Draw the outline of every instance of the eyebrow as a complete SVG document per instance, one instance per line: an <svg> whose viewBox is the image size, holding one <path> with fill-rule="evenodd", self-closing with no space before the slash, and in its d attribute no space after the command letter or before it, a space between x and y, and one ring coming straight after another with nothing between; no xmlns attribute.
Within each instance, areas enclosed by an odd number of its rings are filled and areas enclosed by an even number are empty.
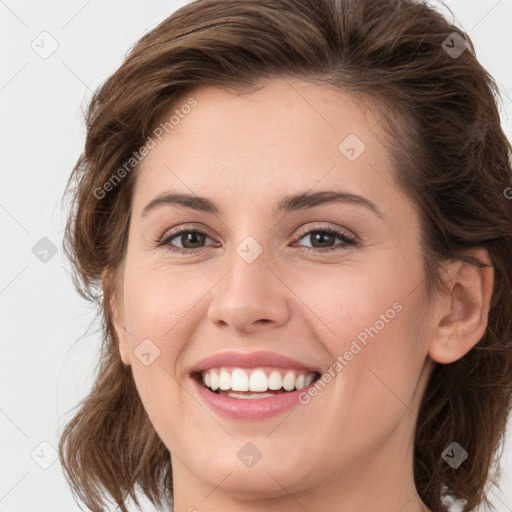
<svg viewBox="0 0 512 512"><path fill-rule="evenodd" d="M322 191L312 192L309 191L283 197L271 213L275 216L284 213L289 213L295 211L300 211L309 209L326 204L337 203L353 204L364 207L375 214L381 219L385 218L375 203L365 197L345 191ZM153 210L159 206L166 205L176 205L185 207L193 210L216 215L221 214L220 210L213 201L205 197L182 193L171 190L157 196L148 203L144 208L141 216L145 217Z"/></svg>

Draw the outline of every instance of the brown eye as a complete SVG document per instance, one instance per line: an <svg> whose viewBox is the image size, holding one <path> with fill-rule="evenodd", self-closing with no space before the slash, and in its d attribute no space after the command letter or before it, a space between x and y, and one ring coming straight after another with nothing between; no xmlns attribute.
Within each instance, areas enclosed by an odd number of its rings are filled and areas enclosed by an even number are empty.
<svg viewBox="0 0 512 512"><path fill-rule="evenodd" d="M207 237L204 233L197 231L192 231L188 232L182 232L171 239L177 238L180 242L184 248L193 249L197 248L199 246L204 242Z"/></svg>
<svg viewBox="0 0 512 512"><path fill-rule="evenodd" d="M318 228L308 231L302 234L299 239L310 237L312 247L300 247L301 251L308 252L312 251L321 253L344 250L350 245L358 245L356 240L342 231L329 228ZM184 254L192 254L201 250L204 246L206 239L211 239L208 234L203 231L196 229L187 229L185 228L171 233L156 244L158 247L165 246L168 251ZM337 239L342 241L342 245L332 246ZM176 241L180 243L181 247L175 245Z"/></svg>
<svg viewBox="0 0 512 512"><path fill-rule="evenodd" d="M158 243L158 246L166 246L168 251L181 253L194 253L201 249L204 243L206 238L210 238L205 232L195 229L184 229L173 232ZM176 247L172 241L178 240L182 247Z"/></svg>
<svg viewBox="0 0 512 512"><path fill-rule="evenodd" d="M320 228L310 230L301 235L300 239L310 237L312 247L301 247L301 250L307 252L311 251L324 253L330 251L343 250L348 246L357 244L356 240L345 233L331 228ZM335 242L336 238L342 240L343 246L333 247L330 245Z"/></svg>

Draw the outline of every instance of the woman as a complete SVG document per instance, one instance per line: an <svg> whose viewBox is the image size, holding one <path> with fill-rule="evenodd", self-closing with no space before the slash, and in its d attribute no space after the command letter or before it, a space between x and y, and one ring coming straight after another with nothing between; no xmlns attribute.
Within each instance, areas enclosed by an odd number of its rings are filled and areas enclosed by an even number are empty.
<svg viewBox="0 0 512 512"><path fill-rule="evenodd" d="M123 63L94 96L88 111L86 145L68 184L74 203L65 234L65 249L75 267L78 291L103 307L104 345L95 385L63 432L59 447L61 461L74 493L91 510L100 511L109 497L125 512L128 500L142 491L155 505L177 511L447 511L449 499L460 499L466 512L486 502L485 487L493 474L508 415L511 389L512 289L512 222L510 146L502 130L495 100L496 84L475 57L471 40L423 2L408 0L198 0L183 7L142 38Z"/></svg>

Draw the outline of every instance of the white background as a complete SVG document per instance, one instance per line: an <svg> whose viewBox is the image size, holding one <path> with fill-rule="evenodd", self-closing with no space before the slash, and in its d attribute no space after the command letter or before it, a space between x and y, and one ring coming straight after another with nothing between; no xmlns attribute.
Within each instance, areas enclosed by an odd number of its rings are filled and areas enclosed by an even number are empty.
<svg viewBox="0 0 512 512"><path fill-rule="evenodd" d="M45 1L0 0L0 104L1 176L0 199L1 253L0 280L1 342L0 367L0 512L78 512L58 461L43 470L30 455L42 463L52 462L50 445L57 448L57 432L70 416L70 412L88 392L100 342L99 324L86 333L95 312L74 290L69 274L69 265L62 255L61 244L66 212L59 207L67 178L83 148L84 132L82 113L94 90L120 66L127 51L144 34L187 1L155 0L147 3L123 0ZM447 4L475 44L477 57L495 78L501 90L505 107L502 117L506 134L512 137L512 0L448 0ZM495 490L492 494L496 512L512 512L512 444L509 432L503 459L502 492ZM44 30L58 42L58 49L47 59L41 58L30 46ZM32 247L43 237L48 237L57 247L58 253L44 264L32 252Z"/></svg>

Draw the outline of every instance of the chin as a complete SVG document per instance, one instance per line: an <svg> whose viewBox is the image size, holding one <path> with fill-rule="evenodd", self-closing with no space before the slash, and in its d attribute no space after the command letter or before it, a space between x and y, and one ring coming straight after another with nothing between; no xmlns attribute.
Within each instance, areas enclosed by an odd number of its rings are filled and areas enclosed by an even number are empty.
<svg viewBox="0 0 512 512"><path fill-rule="evenodd" d="M208 464L203 464L196 474L200 478L207 482L213 487L237 498L254 499L276 498L283 495L284 489L288 492L295 492L307 489L315 479L314 475L306 473L307 469L301 469L304 464L299 465L295 462L288 460L270 460L264 461L262 457L253 467L246 467L236 459L223 459L225 463L218 463L208 468Z"/></svg>

